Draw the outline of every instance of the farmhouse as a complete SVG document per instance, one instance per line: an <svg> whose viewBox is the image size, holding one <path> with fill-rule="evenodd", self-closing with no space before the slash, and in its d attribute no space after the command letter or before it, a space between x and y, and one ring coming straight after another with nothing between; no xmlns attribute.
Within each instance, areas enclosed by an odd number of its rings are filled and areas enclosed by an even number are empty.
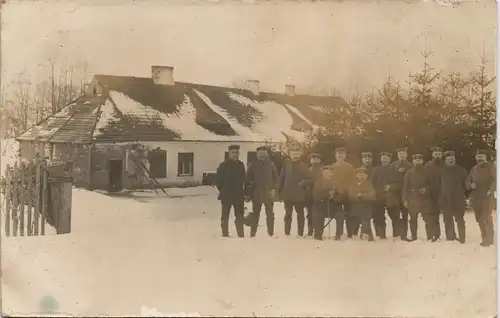
<svg viewBox="0 0 500 318"><path fill-rule="evenodd" d="M151 66L151 78L102 75L95 75L83 96L16 138L19 143L20 155L23 160L31 160L38 155L56 160L72 161L76 185L96 189L115 190L156 186L181 185L194 185L202 183L204 174L214 171L227 154L227 146L234 143L241 145L241 158L247 165L255 156L255 148L264 143L277 147L290 140L303 141L309 132L325 124L324 113L325 108L341 106L344 102L341 98L300 95L296 95L294 85L286 85L283 94L260 92L258 80L248 80L246 89L239 89L178 82L174 81L173 66Z"/></svg>

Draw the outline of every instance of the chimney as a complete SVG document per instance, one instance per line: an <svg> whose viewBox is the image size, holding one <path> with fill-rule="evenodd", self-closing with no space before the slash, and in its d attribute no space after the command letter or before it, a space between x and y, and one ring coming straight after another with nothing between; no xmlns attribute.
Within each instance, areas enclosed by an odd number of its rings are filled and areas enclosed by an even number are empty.
<svg viewBox="0 0 500 318"><path fill-rule="evenodd" d="M154 83L159 85L163 85L172 86L175 84L173 74L174 67L170 66L151 66L152 78Z"/></svg>
<svg viewBox="0 0 500 318"><path fill-rule="evenodd" d="M285 94L288 96L295 96L295 85L290 84L286 84L288 85L285 85Z"/></svg>
<svg viewBox="0 0 500 318"><path fill-rule="evenodd" d="M259 86L260 82L257 80L247 80L247 89L253 93L254 95L258 96L259 94Z"/></svg>

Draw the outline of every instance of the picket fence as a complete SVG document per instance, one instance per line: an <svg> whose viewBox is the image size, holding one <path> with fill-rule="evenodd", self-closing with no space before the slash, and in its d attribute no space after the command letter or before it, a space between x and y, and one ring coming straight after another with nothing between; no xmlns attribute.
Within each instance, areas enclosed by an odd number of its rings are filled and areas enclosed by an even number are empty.
<svg viewBox="0 0 500 318"><path fill-rule="evenodd" d="M48 174L46 161L35 161L26 165L22 162L18 165L17 161L13 167L7 165L4 176L0 183L2 198L2 209L4 224L4 232L6 236L30 236L45 235L45 220L47 215L48 187Z"/></svg>

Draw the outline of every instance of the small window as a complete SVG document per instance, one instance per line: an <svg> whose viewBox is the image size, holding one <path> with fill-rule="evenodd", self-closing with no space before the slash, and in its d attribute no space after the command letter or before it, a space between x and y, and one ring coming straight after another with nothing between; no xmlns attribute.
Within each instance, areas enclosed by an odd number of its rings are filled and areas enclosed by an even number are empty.
<svg viewBox="0 0 500 318"><path fill-rule="evenodd" d="M253 161L257 159L257 153L254 151L249 151L247 154L247 166Z"/></svg>
<svg viewBox="0 0 500 318"><path fill-rule="evenodd" d="M193 176L194 174L194 153L190 152L191 153L178 153L178 176Z"/></svg>
<svg viewBox="0 0 500 318"><path fill-rule="evenodd" d="M151 177L156 178L166 178L167 176L167 168L166 170L167 158L166 151L157 149L158 150L153 150L148 152L148 159L150 167L150 171Z"/></svg>

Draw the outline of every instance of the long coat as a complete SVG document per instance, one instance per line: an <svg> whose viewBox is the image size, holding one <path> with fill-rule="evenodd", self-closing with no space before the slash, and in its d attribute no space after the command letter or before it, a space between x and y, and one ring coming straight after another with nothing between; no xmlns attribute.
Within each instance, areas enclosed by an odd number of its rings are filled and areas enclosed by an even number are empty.
<svg viewBox="0 0 500 318"><path fill-rule="evenodd" d="M265 202L273 199L271 196L271 190L277 190L279 174L274 163L268 159L263 160L255 160L248 166L247 175L247 195L250 196L253 201L260 202Z"/></svg>
<svg viewBox="0 0 500 318"><path fill-rule="evenodd" d="M428 171L430 179L431 185L430 195L433 200L437 200L439 198L440 190L440 186L441 172L445 166L443 160L433 159L432 160L426 163L425 167Z"/></svg>
<svg viewBox="0 0 500 318"><path fill-rule="evenodd" d="M431 180L428 171L424 167L420 166L416 166L408 170L404 178L403 186L402 191L402 200L408 202L408 209L417 209L424 214L429 212L430 206L430 200ZM420 193L422 189L426 189L424 193Z"/></svg>
<svg viewBox="0 0 500 318"><path fill-rule="evenodd" d="M356 173L354 167L350 163L346 162L335 162L330 166L333 172L333 178L335 181L335 187L337 191L337 198L343 200L348 199L348 191L350 186L356 182Z"/></svg>
<svg viewBox="0 0 500 318"><path fill-rule="evenodd" d="M496 168L494 164L490 162L476 164L471 170L468 177L467 182L467 186L471 191L470 195L472 208L476 211L482 211L487 208L489 209L493 207L493 193L489 196L487 195L488 191L496 191ZM471 184L476 183L476 188L472 190Z"/></svg>
<svg viewBox="0 0 500 318"><path fill-rule="evenodd" d="M348 191L348 195L353 207L352 210L352 215L362 217L370 216L372 212L371 208L371 204L376 200L376 193L371 181L366 179L364 182L360 183L356 181L352 183L349 187ZM357 195L360 194L360 196Z"/></svg>
<svg viewBox="0 0 500 318"><path fill-rule="evenodd" d="M373 172L371 181L375 189L376 193L377 202L383 204L387 205L389 207L398 206L401 204L400 197L397 192L393 191L385 191L385 186L390 185L394 178L393 175L394 173L391 169L389 165L385 166L381 165L376 167Z"/></svg>
<svg viewBox="0 0 500 318"><path fill-rule="evenodd" d="M322 179L322 169L324 165L320 163L318 164L314 164L309 167L311 174L312 178L307 182L307 197L308 201L313 201L313 190L315 182Z"/></svg>
<svg viewBox="0 0 500 318"><path fill-rule="evenodd" d="M218 199L225 203L235 203L243 201L245 197L246 191L245 187L246 183L246 176L244 163L239 160L232 160L228 159L220 164L217 170L216 179L216 186L219 191Z"/></svg>
<svg viewBox="0 0 500 318"><path fill-rule="evenodd" d="M458 165L455 164L450 166L443 166L440 173L440 177L438 181L439 185L439 205L441 210L453 212L465 211L466 203L467 180L468 176L466 169Z"/></svg>
<svg viewBox="0 0 500 318"><path fill-rule="evenodd" d="M414 167L413 164L406 160L401 161L399 160L392 163L389 167L391 177L390 190L391 194L398 197L402 201L402 194L405 176L407 171L408 171Z"/></svg>
<svg viewBox="0 0 500 318"><path fill-rule="evenodd" d="M312 178L312 173L306 164L300 161L294 162L290 161L285 164L281 172L278 191L281 199L284 201L296 202L297 203L301 202L305 202L307 198L307 187L310 183Z"/></svg>

